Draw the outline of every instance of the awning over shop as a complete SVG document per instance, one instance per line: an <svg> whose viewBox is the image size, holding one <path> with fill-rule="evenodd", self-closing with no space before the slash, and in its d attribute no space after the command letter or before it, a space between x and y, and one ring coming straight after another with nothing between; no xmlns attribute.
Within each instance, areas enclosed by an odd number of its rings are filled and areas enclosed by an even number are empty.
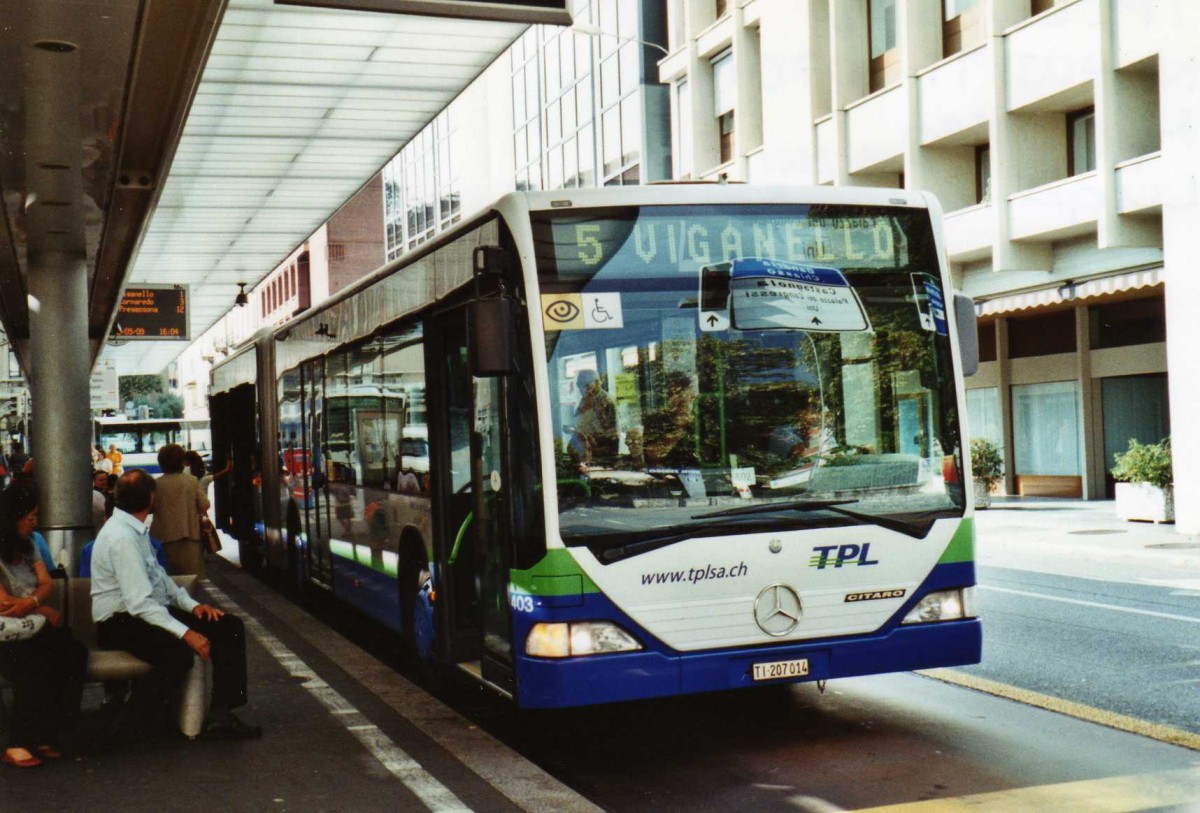
<svg viewBox="0 0 1200 813"><path fill-rule="evenodd" d="M1162 284L1161 267L1146 269L1125 272L1077 282L1073 281L1062 283L1054 287L1016 293L976 303L976 312L981 317L996 316L1018 311L1064 304Z"/></svg>

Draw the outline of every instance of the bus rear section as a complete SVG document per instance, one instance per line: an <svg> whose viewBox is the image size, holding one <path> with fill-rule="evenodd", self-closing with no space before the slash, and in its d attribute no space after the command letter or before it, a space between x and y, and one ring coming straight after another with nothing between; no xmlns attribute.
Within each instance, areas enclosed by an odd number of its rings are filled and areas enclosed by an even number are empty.
<svg viewBox="0 0 1200 813"><path fill-rule="evenodd" d="M512 572L510 594L517 702L528 707L561 706L973 663L980 659L981 632L974 608L973 524L966 501L961 385L945 302L950 298L929 211L917 206L781 205L638 206L535 212L532 221L548 393L546 405L556 485L547 500L550 549L538 566Z"/></svg>

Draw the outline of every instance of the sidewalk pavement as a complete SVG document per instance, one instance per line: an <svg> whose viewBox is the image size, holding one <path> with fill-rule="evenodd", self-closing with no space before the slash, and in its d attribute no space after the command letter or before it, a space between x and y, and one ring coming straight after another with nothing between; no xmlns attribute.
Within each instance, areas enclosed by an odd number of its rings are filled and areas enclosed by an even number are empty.
<svg viewBox="0 0 1200 813"><path fill-rule="evenodd" d="M1174 525L1124 521L1117 518L1114 502L1012 497L995 497L991 509L976 511L976 557L979 564L1125 581L1165 583L1200 590L1200 536L1178 533Z"/></svg>

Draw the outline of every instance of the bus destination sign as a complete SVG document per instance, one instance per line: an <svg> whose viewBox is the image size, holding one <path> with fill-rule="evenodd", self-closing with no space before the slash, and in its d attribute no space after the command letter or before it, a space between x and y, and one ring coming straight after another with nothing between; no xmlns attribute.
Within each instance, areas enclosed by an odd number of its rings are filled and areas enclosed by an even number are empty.
<svg viewBox="0 0 1200 813"><path fill-rule="evenodd" d="M155 287L143 286L124 290L110 339L189 340L188 322L187 291L186 286Z"/></svg>

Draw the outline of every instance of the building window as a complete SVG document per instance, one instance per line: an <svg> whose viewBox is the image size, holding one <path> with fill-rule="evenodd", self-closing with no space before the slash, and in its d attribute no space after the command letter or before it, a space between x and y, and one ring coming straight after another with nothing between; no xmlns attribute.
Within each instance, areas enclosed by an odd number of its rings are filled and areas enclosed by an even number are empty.
<svg viewBox="0 0 1200 813"><path fill-rule="evenodd" d="M979 362L990 362L998 360L996 333L996 326L994 322L988 322L986 323L980 323L977 328L978 338Z"/></svg>
<svg viewBox="0 0 1200 813"><path fill-rule="evenodd" d="M717 119L719 144L719 163L724 164L732 160L734 156L736 82L735 64L732 57L732 53L728 51L713 60L714 111Z"/></svg>
<svg viewBox="0 0 1200 813"><path fill-rule="evenodd" d="M675 148L674 152L675 166L675 178L679 180L686 180L691 178L694 167L693 161L692 118L692 108L690 96L690 85L686 79L679 82L676 88Z"/></svg>
<svg viewBox="0 0 1200 813"><path fill-rule="evenodd" d="M1001 458L1005 456L1005 449L999 387L967 389L967 409L971 438L982 438L991 442L1000 450Z"/></svg>
<svg viewBox="0 0 1200 813"><path fill-rule="evenodd" d="M984 5L982 0L943 0L943 56L948 57L984 42L985 24Z"/></svg>
<svg viewBox="0 0 1200 813"><path fill-rule="evenodd" d="M1015 471L1017 475L1079 476L1082 468L1082 451L1080 439L1078 386L1075 381L1012 386L1013 433L1015 449Z"/></svg>
<svg viewBox="0 0 1200 813"><path fill-rule="evenodd" d="M897 0L869 0L868 11L869 20L870 92L874 92L901 80L898 46Z"/></svg>
<svg viewBox="0 0 1200 813"><path fill-rule="evenodd" d="M669 6L667 15L668 35L668 47L672 52L684 44L685 36L685 7L684 0L668 0Z"/></svg>
<svg viewBox="0 0 1200 813"><path fill-rule="evenodd" d="M1031 15L1037 15L1057 6L1057 0L1032 0L1031 5Z"/></svg>
<svg viewBox="0 0 1200 813"><path fill-rule="evenodd" d="M1068 175L1073 176L1096 170L1095 119L1094 108L1090 107L1067 115L1068 145Z"/></svg>
<svg viewBox="0 0 1200 813"><path fill-rule="evenodd" d="M728 12L728 0L714 0L715 10L715 19L719 19L725 16Z"/></svg>
<svg viewBox="0 0 1200 813"><path fill-rule="evenodd" d="M1165 302L1162 296L1144 299L1118 302L1089 307L1089 346L1094 350L1152 343L1166 342L1165 313Z"/></svg>
<svg viewBox="0 0 1200 813"><path fill-rule="evenodd" d="M331 243L328 245L329 261L343 261L345 258L345 246L341 243Z"/></svg>
<svg viewBox="0 0 1200 813"><path fill-rule="evenodd" d="M1107 470L1114 462L1115 455L1127 451L1131 438L1145 444L1157 443L1170 435L1170 422L1167 374L1110 377L1102 378L1101 387L1106 481L1108 496L1113 496L1112 479Z"/></svg>
<svg viewBox="0 0 1200 813"><path fill-rule="evenodd" d="M991 201L990 144L976 145L975 155L976 203L987 203Z"/></svg>
<svg viewBox="0 0 1200 813"><path fill-rule="evenodd" d="M1075 310L1062 310L1045 315L1015 319L1010 319L1008 325L1008 352L1010 358L1022 358L1076 352Z"/></svg>

